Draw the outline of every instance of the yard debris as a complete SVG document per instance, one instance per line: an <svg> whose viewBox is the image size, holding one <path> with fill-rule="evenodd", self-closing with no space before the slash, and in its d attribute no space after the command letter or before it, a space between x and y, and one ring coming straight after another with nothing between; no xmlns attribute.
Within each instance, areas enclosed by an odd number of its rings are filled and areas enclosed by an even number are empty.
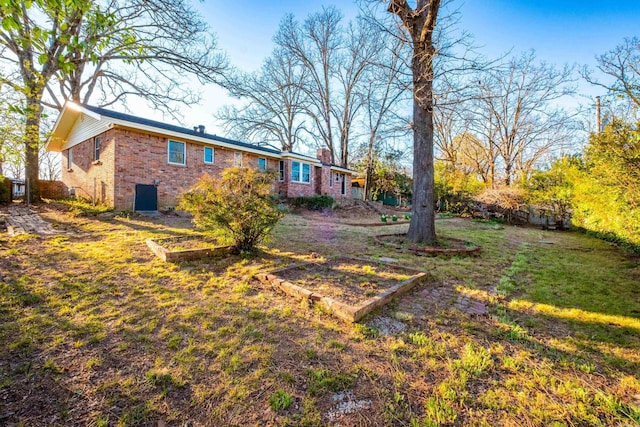
<svg viewBox="0 0 640 427"><path fill-rule="evenodd" d="M50 224L42 219L34 210L30 209L23 205L14 205L8 208L9 215L6 220L8 232L12 236L27 233L32 233L44 235L58 234L59 232L53 228Z"/></svg>
<svg viewBox="0 0 640 427"><path fill-rule="evenodd" d="M329 421L334 422L344 415L355 413L361 410L370 408L372 403L371 400L367 399L356 400L355 395L350 391L335 393L332 397L333 401L337 402L335 406L327 412L327 417Z"/></svg>
<svg viewBox="0 0 640 427"><path fill-rule="evenodd" d="M427 276L424 272L416 269L351 257L339 257L322 262L310 262L296 264L267 273L258 273L254 277L265 285L270 285L297 299L309 300L323 307L335 316L347 322L357 322L375 309L386 304L396 297L410 290L418 283L426 280Z"/></svg>
<svg viewBox="0 0 640 427"><path fill-rule="evenodd" d="M391 336L396 335L406 330L407 326L406 324L400 321L384 316L378 316L368 322L368 326L375 328L383 335L387 336Z"/></svg>

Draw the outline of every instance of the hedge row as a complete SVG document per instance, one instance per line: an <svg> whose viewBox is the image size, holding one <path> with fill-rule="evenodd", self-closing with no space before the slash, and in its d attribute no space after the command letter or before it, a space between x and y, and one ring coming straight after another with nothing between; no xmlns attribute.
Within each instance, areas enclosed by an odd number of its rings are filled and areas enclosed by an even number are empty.
<svg viewBox="0 0 640 427"><path fill-rule="evenodd" d="M291 205L295 207L304 207L311 210L319 210L325 208L330 208L334 205L334 200L331 196L325 195L319 195L315 196L305 197L303 196L294 198L290 200Z"/></svg>

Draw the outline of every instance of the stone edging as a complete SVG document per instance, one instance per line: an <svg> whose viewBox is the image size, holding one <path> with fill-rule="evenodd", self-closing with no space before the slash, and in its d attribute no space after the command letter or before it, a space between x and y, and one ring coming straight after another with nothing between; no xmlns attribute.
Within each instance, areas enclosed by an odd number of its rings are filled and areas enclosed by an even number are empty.
<svg viewBox="0 0 640 427"><path fill-rule="evenodd" d="M373 236L374 242L381 246L394 249L399 252L406 253L412 253L416 255L433 255L431 256L444 255L452 256L461 255L476 255L481 251L481 247L475 244L467 249L457 249L417 247L402 248L387 242L382 241L381 238L392 236L396 236L405 235L404 234L388 234ZM449 240L455 240L467 243L465 240L449 238Z"/></svg>
<svg viewBox="0 0 640 427"><path fill-rule="evenodd" d="M399 220L394 222L395 221L384 222L380 221L379 223L363 223L342 222L339 224L350 225L348 226L369 227L375 227L388 226L404 224L408 224L411 222L408 220L403 220L401 221Z"/></svg>
<svg viewBox="0 0 640 427"><path fill-rule="evenodd" d="M274 270L268 273L258 273L254 277L265 285L271 285L281 290L286 294L300 300L305 300L311 303L319 304L335 316L347 322L352 323L360 320L372 311L388 303L395 297L407 292L420 282L427 278L427 274L419 270L373 260L348 257L339 257L338 259L345 259L371 263L375 262L396 269L409 271L415 273L412 277L361 303L355 306L350 305L311 291L280 278L277 274L285 271L314 263L310 262L296 263L284 268Z"/></svg>
<svg viewBox="0 0 640 427"><path fill-rule="evenodd" d="M217 246L209 248L183 250L177 251L171 251L167 249L159 243L166 239L160 239L146 239L146 244L154 254L164 261L169 262L173 262L194 260L217 255L221 255L229 253L231 246Z"/></svg>

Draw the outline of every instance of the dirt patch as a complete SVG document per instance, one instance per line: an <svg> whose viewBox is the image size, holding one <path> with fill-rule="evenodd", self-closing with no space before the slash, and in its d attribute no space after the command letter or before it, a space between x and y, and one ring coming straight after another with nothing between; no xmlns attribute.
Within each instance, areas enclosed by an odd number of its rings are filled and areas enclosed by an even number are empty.
<svg viewBox="0 0 640 427"><path fill-rule="evenodd" d="M153 253L165 261L172 262L201 259L207 257L229 253L231 246L221 245L217 240L201 237L189 236L187 237L177 237L158 239L147 239L146 243Z"/></svg>
<svg viewBox="0 0 640 427"><path fill-rule="evenodd" d="M208 238L203 236L188 236L184 237L177 237L161 239L156 239L156 242L160 244L169 251L178 251L198 249L205 249L217 246L220 246L219 241L215 239Z"/></svg>
<svg viewBox="0 0 640 427"><path fill-rule="evenodd" d="M301 208L297 208L292 212L307 219L317 221L328 221L339 224L358 226L378 226L395 225L403 223L409 224L409 220L403 217L410 212L407 210L396 209L388 206L378 205L358 200L351 200L349 201L342 201L334 208L327 208L320 210L310 210ZM381 215L385 215L389 218L386 223L381 220ZM392 220L393 215L397 216L397 221Z"/></svg>
<svg viewBox="0 0 640 427"><path fill-rule="evenodd" d="M279 276L292 283L303 287L315 293L319 293L348 304L355 305L369 298L380 294L392 286L413 276L411 272L399 268L373 262L364 262L348 258L341 258L321 263L311 263L281 272Z"/></svg>
<svg viewBox="0 0 640 427"><path fill-rule="evenodd" d="M397 335L406 330L407 326L406 324L402 322L392 318L385 316L378 316L368 322L368 326L374 328L379 331L382 335L389 336Z"/></svg>
<svg viewBox="0 0 640 427"><path fill-rule="evenodd" d="M353 392L349 391L332 394L332 399L335 403L327 413L327 419L332 422L336 422L346 415L366 410L370 408L372 404L371 399L357 399Z"/></svg>
<svg viewBox="0 0 640 427"><path fill-rule="evenodd" d="M480 246L465 240L448 237L439 237L434 244L429 245L416 243L408 239L406 234L389 234L385 235L374 236L374 240L377 244L403 252L415 253L417 255L429 255L433 256L440 255L446 255L450 256L461 255L471 255L476 254L481 250Z"/></svg>
<svg viewBox="0 0 640 427"><path fill-rule="evenodd" d="M255 276L261 282L274 285L293 297L320 304L339 318L351 322L357 321L375 309L389 302L393 297L409 290L419 281L426 277L426 274L418 270L361 259L344 257L316 263L301 263L269 273L261 273Z"/></svg>

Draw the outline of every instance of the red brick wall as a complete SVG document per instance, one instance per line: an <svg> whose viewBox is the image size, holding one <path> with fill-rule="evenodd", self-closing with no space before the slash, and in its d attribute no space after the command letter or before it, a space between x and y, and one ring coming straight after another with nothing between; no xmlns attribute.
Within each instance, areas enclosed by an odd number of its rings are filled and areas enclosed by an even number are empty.
<svg viewBox="0 0 640 427"><path fill-rule="evenodd" d="M73 155L73 163L70 168L66 168L69 149L62 152L62 172L61 177L63 182L69 189L74 188L77 196L96 201L98 203L113 205L114 201L114 163L115 143L114 139L117 131L112 129L102 134L100 158L99 162L94 162L94 142L92 138L72 147Z"/></svg>
<svg viewBox="0 0 640 427"><path fill-rule="evenodd" d="M345 187L346 191L346 194L342 194L342 181L336 181L336 176L339 175L336 171L332 173L329 166L323 165L322 170L322 180L321 191L318 193L324 195L329 195L335 199L344 198L351 198L351 175L345 175L346 183ZM333 181L331 186L330 184L331 180Z"/></svg>
<svg viewBox="0 0 640 427"><path fill-rule="evenodd" d="M69 196L68 189L66 185L61 181L55 181L39 180L38 183L39 188L41 197L49 199L63 199Z"/></svg>
<svg viewBox="0 0 640 427"><path fill-rule="evenodd" d="M181 142L186 142L186 166L168 164L168 139L164 137L145 134L130 130L118 129L116 156L115 205L116 209L133 209L134 193L136 184L154 184L154 180L159 180L158 186L158 202L159 208L176 205L181 194L193 187L201 176L205 174L217 176L227 167L233 166L234 151L214 146L214 164L204 164L204 146L176 139ZM250 167L257 167L258 155L243 152L243 166ZM267 159L267 168L277 170L278 163L276 159L260 156Z"/></svg>
<svg viewBox="0 0 640 427"><path fill-rule="evenodd" d="M351 176L346 174L346 194L342 194L340 181L336 182L335 177L336 173L331 174L330 166L324 164L320 167L311 165L311 183L303 183L291 182L291 159L285 160L285 182L279 183L278 190L283 195L290 198L302 196L325 195L329 195L335 199L342 198L351 198ZM334 179L333 186L330 186L330 179Z"/></svg>
<svg viewBox="0 0 640 427"><path fill-rule="evenodd" d="M329 149L325 148L320 148L318 149L317 150L317 158L323 163L330 164L331 162L331 153Z"/></svg>
<svg viewBox="0 0 640 427"><path fill-rule="evenodd" d="M177 205L180 195L194 186L198 179L205 174L219 176L225 168L232 166L235 151L214 146L214 164L204 164L204 146L178 139L181 142L186 142L186 166L168 164L168 140L165 136L147 134L132 130L115 128L102 134L102 146L99 163L94 162L94 144L92 138L73 147L73 164L71 170L67 170L67 150L63 151L62 168L62 180L68 188L75 187L77 195L89 199L96 197L96 201L114 206L115 210L133 210L135 184L155 184L158 179L158 208ZM350 177L347 177L347 196L341 196L340 182L334 182L334 187L329 187L329 166L324 165L320 168L311 165L311 183L291 182L291 159L285 159L285 182L274 183L274 191L280 193L286 197L311 196L318 194L328 194L335 198L350 197ZM257 167L258 157L267 158L267 169L278 171L278 159L243 152L243 167Z"/></svg>
<svg viewBox="0 0 640 427"><path fill-rule="evenodd" d="M286 197L290 198L302 196L311 196L315 195L315 167L310 164L310 183L292 182L291 179L291 159L285 159L285 181L280 185L281 191ZM306 163L305 161L300 163Z"/></svg>

